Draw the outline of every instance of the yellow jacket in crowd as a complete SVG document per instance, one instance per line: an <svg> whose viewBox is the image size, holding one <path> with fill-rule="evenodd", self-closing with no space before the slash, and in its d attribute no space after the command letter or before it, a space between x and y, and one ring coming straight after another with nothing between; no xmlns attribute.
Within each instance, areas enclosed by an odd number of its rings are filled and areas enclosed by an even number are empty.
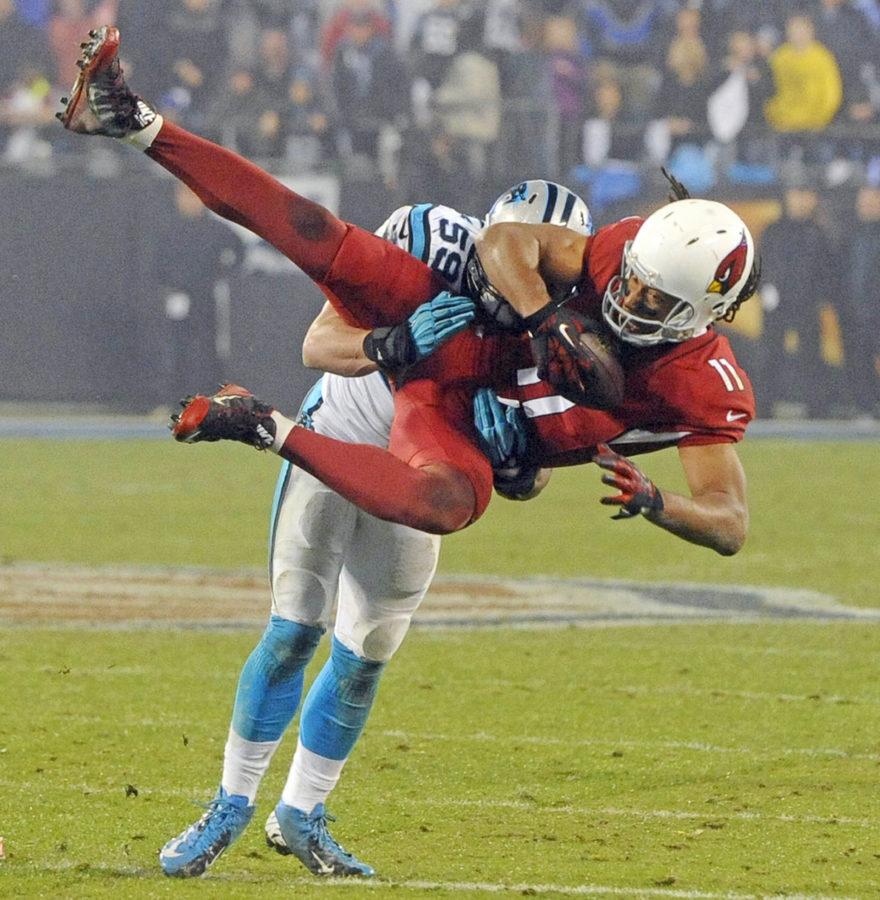
<svg viewBox="0 0 880 900"><path fill-rule="evenodd" d="M834 56L824 45L816 40L803 49L797 49L788 43L781 44L771 55L769 61L775 81L776 93L765 105L765 116L770 125L778 131L784 132L823 129L830 124L841 105L843 92L840 72Z"/></svg>

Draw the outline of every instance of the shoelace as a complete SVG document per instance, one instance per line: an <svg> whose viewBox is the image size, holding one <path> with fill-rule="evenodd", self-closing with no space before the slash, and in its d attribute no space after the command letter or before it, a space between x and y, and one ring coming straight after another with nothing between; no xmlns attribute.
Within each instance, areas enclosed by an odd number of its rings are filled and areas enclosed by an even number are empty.
<svg viewBox="0 0 880 900"><path fill-rule="evenodd" d="M227 825L228 821L241 811L227 800L216 798L209 803L205 803L198 801L192 801L195 805L205 810L199 821L202 827L196 829L196 836L200 838L205 835L212 839L220 834Z"/></svg>
<svg viewBox="0 0 880 900"><path fill-rule="evenodd" d="M95 83L106 95L106 100L97 104L109 112L112 111L116 113L116 118L121 121L133 115L137 107L137 98L128 88L120 62L116 58L111 65L95 79Z"/></svg>
<svg viewBox="0 0 880 900"><path fill-rule="evenodd" d="M347 851L332 837L327 827L327 822L336 822L336 817L329 813L324 812L324 814L313 818L310 822L310 828L309 832L310 838L319 844L326 844L335 852L346 858L354 859L353 855Z"/></svg>

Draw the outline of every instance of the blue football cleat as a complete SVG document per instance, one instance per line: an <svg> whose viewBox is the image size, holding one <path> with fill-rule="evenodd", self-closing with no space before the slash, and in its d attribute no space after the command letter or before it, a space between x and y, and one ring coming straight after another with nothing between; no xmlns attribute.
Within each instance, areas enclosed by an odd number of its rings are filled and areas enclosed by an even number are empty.
<svg viewBox="0 0 880 900"><path fill-rule="evenodd" d="M201 818L178 836L169 841L160 851L159 855L161 867L166 875L180 877L200 877L206 870L244 830L252 818L255 807L248 804L247 797L240 795L228 795L222 787Z"/></svg>
<svg viewBox="0 0 880 900"><path fill-rule="evenodd" d="M359 860L336 842L327 830L327 821L335 821L334 817L326 813L323 804L319 804L309 814L280 802L270 815L265 826L267 845L283 855L293 854L314 874L320 876L372 876L376 873L373 868Z"/></svg>

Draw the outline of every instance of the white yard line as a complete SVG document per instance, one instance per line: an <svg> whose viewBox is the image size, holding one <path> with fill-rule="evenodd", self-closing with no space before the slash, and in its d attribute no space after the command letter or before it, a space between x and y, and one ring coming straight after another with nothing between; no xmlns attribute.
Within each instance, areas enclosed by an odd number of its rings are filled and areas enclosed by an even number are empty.
<svg viewBox="0 0 880 900"><path fill-rule="evenodd" d="M291 878L287 870L283 875L273 876L211 871L205 878L205 882L260 884L273 884L283 879L285 888L336 888L343 887L353 890L383 891L389 889L432 892L443 891L454 893L476 893L532 895L553 894L568 896L597 896L641 898L678 898L682 900L782 900L855 900L841 895L787 894L775 895L658 887L618 886L591 884L566 885L547 883L512 883L377 879L371 880L336 878ZM90 863L85 874L92 873L149 879L160 877L158 871L131 866L114 866ZM71 861L52 864L27 863L21 866L22 871L56 873L69 871L78 867L79 863ZM9 861L6 866L12 868Z"/></svg>
<svg viewBox="0 0 880 900"><path fill-rule="evenodd" d="M453 734L413 732L398 730L385 730L374 732L367 732L367 736L431 742L466 743L503 743L509 746L572 747L607 749L611 751L621 749L653 751L664 750L712 754L751 756L768 759L788 756L821 757L871 762L880 762L880 753L858 752L832 747L778 747L760 748L741 746L724 746L698 741L644 741L619 738L558 738L530 735L501 736L483 732ZM192 724L192 719L154 718L126 718L110 719L104 716L77 714L63 716L63 723L82 725L111 725L119 729L144 727L180 730L183 735Z"/></svg>
<svg viewBox="0 0 880 900"><path fill-rule="evenodd" d="M561 814L600 819L609 818L634 819L640 821L660 820L716 822L720 821L773 822L802 825L830 825L866 829L880 829L880 820L863 819L832 815L823 816L815 815L773 814L749 810L725 811L714 808L705 811L657 809L632 809L616 807L565 805L541 805L538 801L452 798L398 798L393 805L408 809L439 808L495 810L521 810L533 814L555 816ZM67 784L60 788L49 779L45 782L0 779L0 787L28 792L50 791L54 794L69 792L78 795L110 795L125 796L125 785L99 786L86 783ZM197 803L209 799L215 787L207 785L203 788L164 788L142 787L138 791L145 796L186 799L194 803L194 818L198 816Z"/></svg>
<svg viewBox="0 0 880 900"><path fill-rule="evenodd" d="M518 735L503 737L485 733L463 734L422 733L387 730L382 735L401 739L446 742L504 743L508 745L536 745L541 746L621 748L655 750L659 749L686 750L702 753L735 754L771 758L783 755L842 758L875 762L880 762L880 753L856 753L838 748L770 748L728 747L693 741L637 741L621 739L579 739L551 738L540 736Z"/></svg>
<svg viewBox="0 0 880 900"><path fill-rule="evenodd" d="M697 688L684 685L649 686L641 685L605 685L592 683L590 688L593 693L621 693L634 696L664 696L728 697L738 699L780 702L819 702L837 705L880 705L880 699L876 696L859 696L825 695L819 693L803 694L794 694L737 690L715 687ZM583 685L575 683L561 684L540 678L530 678L522 680L495 678L487 678L474 683L505 688L536 691L551 688L557 693L567 690L582 691Z"/></svg>

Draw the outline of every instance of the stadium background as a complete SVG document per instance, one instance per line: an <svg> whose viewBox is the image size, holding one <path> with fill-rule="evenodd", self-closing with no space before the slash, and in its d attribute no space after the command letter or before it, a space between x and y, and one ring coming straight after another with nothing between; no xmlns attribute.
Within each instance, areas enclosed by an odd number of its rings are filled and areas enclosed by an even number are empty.
<svg viewBox="0 0 880 900"><path fill-rule="evenodd" d="M320 886L261 846L259 820L199 886L168 883L157 872L156 851L215 790L235 678L265 619L265 534L276 468L267 457L236 446L179 447L166 438L165 412L177 396L229 376L292 408L314 377L299 364L299 342L321 296L270 249L200 214L167 176L127 147L65 134L51 117L70 84L78 42L91 23L119 22L133 86L192 129L225 141L349 219L373 228L400 202L443 201L477 214L520 177L550 176L583 193L599 223L652 208L666 197L661 161L699 193L731 201L763 239L788 205L767 270L777 294L747 305L731 334L756 386L762 413L741 450L750 483L751 535L742 553L725 561L640 522L608 523L597 474L588 467L558 472L541 499L526 505L495 502L477 525L444 541L440 580L388 674L371 724L333 800L339 838L376 865L390 889L433 897L514 894L670 897L876 896L878 691L877 379L878 197L877 3L804 3L842 76L843 97L828 119L792 133L764 120L769 61L761 64L744 110L736 79L722 96L732 124L710 118L708 97L723 83L728 36L743 28L767 54L782 42L792 3L674 2L275 2L271 0L90 3L0 0L0 626L0 895L158 897L198 889L212 896L375 896L375 888ZM644 469L663 486L683 489L674 451L643 457ZM280 787L294 744L285 742L261 794L258 821ZM668 65L703 71L694 93L669 87ZM554 616L577 627L523 629Z"/></svg>
<svg viewBox="0 0 880 900"><path fill-rule="evenodd" d="M733 332L737 352L756 383L761 415L862 418L877 412L880 225L880 5L874 0L814 0L804 3L659 0L411 0L397 3L378 0L165 0L147 5L123 0L0 0L0 216L0 263L7 274L0 286L0 400L77 401L138 413L171 403L176 394L232 377L291 404L310 380L297 364L298 342L320 296L267 248L224 237L175 193L172 181L128 148L63 133L51 117L73 77L78 42L91 24L113 20L122 27L124 59L133 85L168 117L242 152L356 223L373 229L400 203L440 201L477 215L518 178L547 177L567 184L587 198L598 224L655 208L667 195L659 165L666 165L698 194L727 200L743 214L759 239L773 226L765 248L765 292L744 309ZM788 52L794 19L811 22L815 35L798 54Z"/></svg>

